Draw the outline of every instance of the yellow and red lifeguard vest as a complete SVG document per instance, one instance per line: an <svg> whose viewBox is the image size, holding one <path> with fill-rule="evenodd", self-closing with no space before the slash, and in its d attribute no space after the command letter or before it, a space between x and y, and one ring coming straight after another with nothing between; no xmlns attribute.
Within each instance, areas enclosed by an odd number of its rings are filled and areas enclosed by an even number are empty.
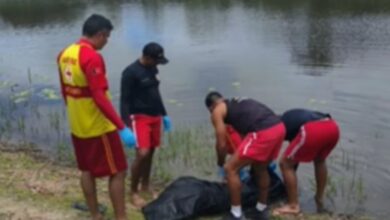
<svg viewBox="0 0 390 220"><path fill-rule="evenodd" d="M87 79L80 65L80 52L82 47L88 47L92 48L89 44L77 43L71 45L63 51L58 60L60 75L67 105L67 111L72 134L80 138L88 138L101 136L103 134L116 130L116 126L107 119L99 109L92 98ZM107 92L107 97L110 98L108 91Z"/></svg>

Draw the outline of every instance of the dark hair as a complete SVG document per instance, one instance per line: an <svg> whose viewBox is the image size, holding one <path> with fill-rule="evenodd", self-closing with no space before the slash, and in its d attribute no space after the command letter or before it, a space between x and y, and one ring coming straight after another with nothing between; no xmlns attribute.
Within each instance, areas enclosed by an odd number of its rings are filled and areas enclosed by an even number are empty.
<svg viewBox="0 0 390 220"><path fill-rule="evenodd" d="M93 14L86 20L83 26L82 33L84 36L91 37L97 34L98 32L103 31L111 31L113 28L111 21L106 18L102 16L97 14Z"/></svg>
<svg viewBox="0 0 390 220"><path fill-rule="evenodd" d="M220 93L216 91L213 91L209 93L206 96L205 100L205 104L207 108L211 107L214 103L215 101L221 98L223 98L223 97Z"/></svg>

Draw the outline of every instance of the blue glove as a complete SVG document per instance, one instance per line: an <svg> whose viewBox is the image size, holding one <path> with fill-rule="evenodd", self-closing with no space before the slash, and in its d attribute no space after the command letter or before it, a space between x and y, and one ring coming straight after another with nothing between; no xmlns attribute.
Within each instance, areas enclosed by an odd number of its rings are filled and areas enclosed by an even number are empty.
<svg viewBox="0 0 390 220"><path fill-rule="evenodd" d="M166 132L170 132L172 128L171 120L170 120L169 116L164 116L163 119L164 131Z"/></svg>
<svg viewBox="0 0 390 220"><path fill-rule="evenodd" d="M217 175L221 178L225 178L226 176L225 172L223 167L218 166L218 168Z"/></svg>
<svg viewBox="0 0 390 220"><path fill-rule="evenodd" d="M243 181L249 178L250 176L248 170L244 168L243 168L239 170L239 176L241 181ZM220 178L225 178L226 176L226 174L223 167L218 167L218 169L217 173Z"/></svg>
<svg viewBox="0 0 390 220"><path fill-rule="evenodd" d="M272 171L276 171L277 168L277 164L275 162L271 162L268 166L268 169Z"/></svg>
<svg viewBox="0 0 390 220"><path fill-rule="evenodd" d="M275 176L281 177L280 169L278 169L278 164L274 162L271 162L268 166L267 168L269 173L272 175L277 175Z"/></svg>
<svg viewBox="0 0 390 220"><path fill-rule="evenodd" d="M249 170L247 169L243 168L239 170L239 175L240 179L242 182L245 181L250 178Z"/></svg>
<svg viewBox="0 0 390 220"><path fill-rule="evenodd" d="M125 127L125 128L119 131L119 136L120 134L121 139L129 149L130 147L131 149L135 147L136 141L135 135L133 133L128 127Z"/></svg>

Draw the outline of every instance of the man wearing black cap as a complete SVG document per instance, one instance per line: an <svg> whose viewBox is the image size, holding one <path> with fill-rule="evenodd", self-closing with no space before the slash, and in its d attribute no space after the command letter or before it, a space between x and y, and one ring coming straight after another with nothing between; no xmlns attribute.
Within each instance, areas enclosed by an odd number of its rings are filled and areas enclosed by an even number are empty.
<svg viewBox="0 0 390 220"><path fill-rule="evenodd" d="M157 65L161 64L163 65L168 63L168 59L164 57L164 49L159 44L152 42L144 46L142 57L127 67L122 73L121 86L120 109L122 118L127 124L131 126L136 136L136 142L137 150L136 157L131 167L131 199L133 204L139 208L145 206L145 201L138 195L138 187L141 180L141 191L149 191L149 182L153 155L156 148L160 145L161 131L161 125L163 122L164 131L169 132L171 129L171 123L165 109L159 89L160 82L157 76L158 72Z"/></svg>

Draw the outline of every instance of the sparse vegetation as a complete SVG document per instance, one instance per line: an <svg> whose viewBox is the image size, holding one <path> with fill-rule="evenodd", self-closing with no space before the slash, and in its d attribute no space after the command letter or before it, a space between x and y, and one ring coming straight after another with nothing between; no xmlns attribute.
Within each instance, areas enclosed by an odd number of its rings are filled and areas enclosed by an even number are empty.
<svg viewBox="0 0 390 220"><path fill-rule="evenodd" d="M29 88L20 88L16 84L4 81L0 85L1 94L0 101L0 152L0 186L0 205L5 208L0 209L0 219L86 219L88 215L75 210L71 208L72 203L83 199L79 185L78 172L75 168L75 159L69 141L65 111L61 108L46 108L39 104L44 101L48 106L53 102L59 102L59 92L44 86L39 88L33 85L30 71L28 71L29 81ZM208 126L192 127L177 127L171 134L164 134L164 144L162 148L156 155L152 177L155 189L160 190L171 181L180 175L191 175L211 179L215 178L214 172L215 162L213 134ZM331 202L336 198L344 199L345 210L357 210L364 205L366 197L363 179L358 173L353 155L343 151L342 158L332 158L332 163L340 163L340 167L348 171L352 176L330 176L327 191L327 197ZM338 215L333 216L309 215L302 215L292 219L326 220L331 219L361 219L350 215L346 216ZM107 190L106 181L101 181L98 186L101 204L109 205ZM132 220L143 219L141 213L128 205L128 209ZM128 149L129 163L134 158L134 151ZM107 216L112 219L112 211L109 207ZM37 149L37 145L47 146ZM36 139L36 144L30 141ZM40 94L49 94L44 97ZM314 189L314 181L311 182ZM151 198L148 194L144 196Z"/></svg>
<svg viewBox="0 0 390 220"><path fill-rule="evenodd" d="M88 214L71 208L74 202L83 200L82 194L79 185L78 171L72 167L67 167L62 165L58 165L56 160L51 160L42 156L38 151L25 151L9 152L7 146L1 145L0 164L0 186L0 204L2 208L0 211L0 219L22 219L59 220L88 219ZM277 218L272 219L289 219L326 220L334 219L347 220L359 219L363 220L369 218L357 217L351 215L345 216L339 215L333 216L332 215L301 215L297 217ZM107 181L98 181L99 202L107 206L110 205L107 188ZM129 201L128 204L129 219L136 220L142 220L143 218L141 213L130 206ZM113 215L112 210L109 206L106 215L108 219L112 219ZM161 189L162 185L155 184L155 188ZM202 218L205 220L217 219L219 218Z"/></svg>

